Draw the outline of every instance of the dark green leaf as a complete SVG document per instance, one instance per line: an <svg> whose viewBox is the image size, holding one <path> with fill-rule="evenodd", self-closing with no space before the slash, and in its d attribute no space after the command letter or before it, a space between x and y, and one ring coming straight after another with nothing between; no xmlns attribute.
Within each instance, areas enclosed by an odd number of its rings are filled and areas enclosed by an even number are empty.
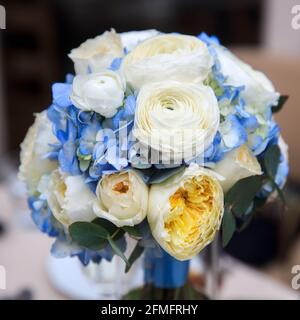
<svg viewBox="0 0 300 320"><path fill-rule="evenodd" d="M142 175L143 179L146 184L156 184L161 183L165 181L174 175L184 170L186 166L180 166L178 167L166 169L157 169L154 167L140 171Z"/></svg>
<svg viewBox="0 0 300 320"><path fill-rule="evenodd" d="M109 234L111 235L117 231L118 229L118 227L116 226L108 220L106 219L101 218L97 218L92 221L95 224L99 225L105 229L106 229Z"/></svg>
<svg viewBox="0 0 300 320"><path fill-rule="evenodd" d="M281 95L280 97L277 105L272 107L272 113L276 113L280 111L283 107L287 100L288 100L289 96L285 95Z"/></svg>
<svg viewBox="0 0 300 320"><path fill-rule="evenodd" d="M134 237L140 238L142 236L140 231L136 226L130 227L132 226L125 226L121 228L130 235Z"/></svg>
<svg viewBox="0 0 300 320"><path fill-rule="evenodd" d="M234 217L229 209L225 206L224 214L222 222L222 244L224 248L227 244L228 244L234 233L236 229L236 222Z"/></svg>
<svg viewBox="0 0 300 320"><path fill-rule="evenodd" d="M109 234L107 238L107 239L112 248L116 255L119 255L117 256L121 257L128 267L130 267L130 264L128 260L120 249L117 244L112 238Z"/></svg>
<svg viewBox="0 0 300 320"><path fill-rule="evenodd" d="M261 176L250 176L252 177L245 178L238 181L227 193L225 197L225 205L233 212L235 216L239 217L243 216L243 215L250 206L257 193L260 189L262 185L262 181Z"/></svg>
<svg viewBox="0 0 300 320"><path fill-rule="evenodd" d="M75 222L69 227L69 231L72 239L77 243L82 246L92 250L100 250L107 245L107 240L108 232L103 228L99 225L87 222Z"/></svg>
<svg viewBox="0 0 300 320"><path fill-rule="evenodd" d="M264 167L266 174L274 180L277 172L278 166L280 162L280 159L281 153L278 145L271 145L266 151L264 155L264 159L263 161Z"/></svg>
<svg viewBox="0 0 300 320"><path fill-rule="evenodd" d="M128 272L135 261L140 257L144 250L144 247L140 246L138 241L128 260L130 264L128 265L126 265L125 272L126 273Z"/></svg>

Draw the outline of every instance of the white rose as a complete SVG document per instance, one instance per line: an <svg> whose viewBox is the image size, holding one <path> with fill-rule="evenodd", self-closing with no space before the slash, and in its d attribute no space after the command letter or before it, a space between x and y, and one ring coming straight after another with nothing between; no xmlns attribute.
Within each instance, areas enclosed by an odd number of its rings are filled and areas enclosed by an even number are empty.
<svg viewBox="0 0 300 320"><path fill-rule="evenodd" d="M147 39L155 36L159 34L159 31L158 31L154 29L149 29L151 30L136 31L132 31L128 32L120 33L121 40L124 48L125 48L129 51L131 51L141 42Z"/></svg>
<svg viewBox="0 0 300 320"><path fill-rule="evenodd" d="M272 83L262 72L255 70L249 65L239 59L227 49L218 45L214 45L221 68L222 73L227 77L226 82L227 84L235 86L245 86L245 90L242 91L241 94L247 104L259 110L264 110L268 107L277 104L279 96L279 92L276 92Z"/></svg>
<svg viewBox="0 0 300 320"><path fill-rule="evenodd" d="M206 246L213 241L217 231L220 227L223 214L224 201L222 188L218 180L218 176L211 170L193 164L183 172L172 177L160 184L155 184L151 186L149 196L149 207L147 216L153 236L163 249L178 260L186 260L190 259L201 251Z"/></svg>
<svg viewBox="0 0 300 320"><path fill-rule="evenodd" d="M143 221L146 216L148 205L148 188L147 186L137 172L132 170L106 175L104 175L98 184L96 191L96 193L98 200L94 206L94 210L97 216L107 219L119 227L126 226L133 226Z"/></svg>
<svg viewBox="0 0 300 320"><path fill-rule="evenodd" d="M74 222L83 221L89 222L96 218L96 217L93 211L93 205L96 200L94 193L90 189L85 182L83 176L72 176L61 172L57 169L52 172L50 176L44 178L45 180L39 186L40 191L46 198L50 209L57 220L67 227Z"/></svg>
<svg viewBox="0 0 300 320"><path fill-rule="evenodd" d="M140 88L145 84L151 82L160 81L165 79L181 81L202 81L207 77L212 65L212 59L205 43L193 36L174 34L165 34L156 36L142 42L126 56L124 57L121 68L127 80L135 89Z"/></svg>
<svg viewBox="0 0 300 320"><path fill-rule="evenodd" d="M123 51L121 39L119 35L112 29L111 31L107 31L93 39L89 39L85 42L81 44L78 48L72 50L69 56L74 63L74 67L77 74L84 74L102 71L110 67L111 64L114 59L123 56Z"/></svg>
<svg viewBox="0 0 300 320"><path fill-rule="evenodd" d="M161 153L163 157L163 163L181 162L183 159L189 160L200 154L211 144L218 129L219 125L219 110L217 100L211 88L200 84L188 83L181 83L173 80L161 82L153 83L143 86L138 94L136 107L135 120L135 126L132 134L138 139L140 143Z"/></svg>
<svg viewBox="0 0 300 320"><path fill-rule="evenodd" d="M225 179L220 182L225 193L237 182L242 179L250 176L257 175L261 175L262 173L261 167L256 157L252 154L250 150L246 145L242 145L242 146L231 151L226 154L224 158L215 165L214 171L221 175Z"/></svg>
<svg viewBox="0 0 300 320"><path fill-rule="evenodd" d="M53 135L51 123L47 117L46 111L36 114L35 122L29 129L23 142L21 145L20 163L19 172L19 178L26 183L27 189L30 195L35 194L40 180L43 175L49 173L57 167L57 162L50 160L44 157L52 150L49 144L53 144L57 142L56 137Z"/></svg>
<svg viewBox="0 0 300 320"><path fill-rule="evenodd" d="M95 73L87 75L77 75L74 79L70 98L73 104L78 108L84 111L94 111L107 118L109 118L115 115L118 109L123 103L125 86L125 82L119 74L113 71L105 71L100 73Z"/></svg>

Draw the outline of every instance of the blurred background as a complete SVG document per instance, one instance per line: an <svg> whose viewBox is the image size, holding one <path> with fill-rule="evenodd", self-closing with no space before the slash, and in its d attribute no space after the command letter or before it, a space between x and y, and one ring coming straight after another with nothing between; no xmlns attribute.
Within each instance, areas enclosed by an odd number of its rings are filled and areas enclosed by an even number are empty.
<svg viewBox="0 0 300 320"><path fill-rule="evenodd" d="M23 189L16 179L16 171L18 164L19 146L33 120L33 114L46 108L51 103L51 83L64 80L66 73L73 72L73 65L66 55L71 49L77 47L88 38L94 37L113 27L119 32L154 28L164 32L178 32L196 35L202 32L218 35L222 43L255 68L262 70L273 82L278 91L290 96L283 111L276 117L282 129L283 137L289 145L291 173L285 192L288 205L286 210L280 202L273 203L259 213L245 232L235 236L225 252L235 259L237 269L245 283L228 289L234 297L238 297L242 288L248 285L253 287L252 297L267 288L266 297L278 291L278 297L298 298L297 292L291 288L292 266L300 264L300 124L300 30L293 29L291 23L293 16L291 12L293 6L300 4L298 0L131 0L11 0L0 2L6 8L6 30L0 30L0 235L0 265L6 266L8 277L8 289L0 293L0 298L4 295L25 298L62 298L49 283L44 266L51 241L36 231L27 220L29 213L24 203ZM257 273L259 288L252 284ZM34 250L28 253L29 243L34 244ZM258 279L266 279L266 284L262 283Z"/></svg>

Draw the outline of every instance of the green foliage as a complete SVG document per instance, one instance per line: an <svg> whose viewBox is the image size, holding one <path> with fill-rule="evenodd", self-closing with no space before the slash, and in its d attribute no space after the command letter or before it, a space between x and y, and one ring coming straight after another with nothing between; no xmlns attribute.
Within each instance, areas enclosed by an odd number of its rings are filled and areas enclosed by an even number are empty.
<svg viewBox="0 0 300 320"><path fill-rule="evenodd" d="M107 244L107 237L109 234L106 229L99 225L93 223L85 222L75 222L69 227L69 231L72 238L75 242L84 247L93 250L100 250L104 248Z"/></svg>
<svg viewBox="0 0 300 320"><path fill-rule="evenodd" d="M126 268L125 272L128 272L131 266L140 256L144 249L138 242L128 260L122 251L118 246L117 240L121 239L127 232L131 237L136 238L141 238L142 236L138 225L133 227L127 226L120 228L115 225L109 221L105 219L101 218L97 218L91 222L76 222L72 224L69 228L69 230L72 240L79 245L88 249L97 251L102 249L109 245L112 249L114 253L122 258L126 264Z"/></svg>
<svg viewBox="0 0 300 320"><path fill-rule="evenodd" d="M284 197L282 191L275 182L275 178L280 160L281 154L278 145L270 145L261 157L261 164L264 174L261 176L253 176L240 180L229 190L225 196L224 211L224 215L222 223L222 242L223 246L227 246L235 231L242 231L252 220L255 210L265 204L266 199L262 199L256 196L265 183L271 183L274 191L275 189L283 202L284 202Z"/></svg>
<svg viewBox="0 0 300 320"><path fill-rule="evenodd" d="M126 265L125 273L127 273L130 269L134 262L140 257L144 250L144 247L140 246L139 242L138 241L128 260L129 261L129 265Z"/></svg>
<svg viewBox="0 0 300 320"><path fill-rule="evenodd" d="M285 95L281 95L278 101L278 104L277 105L272 107L272 113L276 113L280 111L283 107L287 100L288 100L289 96Z"/></svg>

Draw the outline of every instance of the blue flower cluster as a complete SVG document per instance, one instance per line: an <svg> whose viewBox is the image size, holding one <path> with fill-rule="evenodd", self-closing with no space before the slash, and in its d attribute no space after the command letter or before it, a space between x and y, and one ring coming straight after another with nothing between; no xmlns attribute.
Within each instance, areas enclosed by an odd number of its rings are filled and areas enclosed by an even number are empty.
<svg viewBox="0 0 300 320"><path fill-rule="evenodd" d="M218 100L221 116L220 121L220 128L211 147L207 152L207 161L216 162L222 159L226 153L246 143L252 151L255 156L260 155L272 141L278 140L279 134L279 128L272 116L272 105L266 106L263 114L259 114L247 107L245 102L241 95L242 92L247 89L243 86L236 87L227 83L227 77L222 73L222 69L214 46L221 46L218 38L214 36L210 37L204 33L200 33L199 38L207 44L211 55L214 61L210 78L208 80L208 84L213 88Z"/></svg>

